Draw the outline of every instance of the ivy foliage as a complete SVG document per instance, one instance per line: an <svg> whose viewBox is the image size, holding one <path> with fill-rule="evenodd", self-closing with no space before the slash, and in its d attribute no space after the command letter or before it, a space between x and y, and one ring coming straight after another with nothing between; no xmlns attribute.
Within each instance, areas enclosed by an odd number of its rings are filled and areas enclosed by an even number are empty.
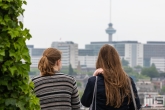
<svg viewBox="0 0 165 110"><path fill-rule="evenodd" d="M22 7L23 4L27 5L25 0L0 0L0 110L38 110L40 109L39 104L39 100L35 95L33 92L34 84L30 81L28 73L30 70L30 63L31 65L30 59L29 52L25 41L30 39L31 37L29 30L23 27L23 23L18 21L18 16L23 15L24 10L25 11Z"/></svg>

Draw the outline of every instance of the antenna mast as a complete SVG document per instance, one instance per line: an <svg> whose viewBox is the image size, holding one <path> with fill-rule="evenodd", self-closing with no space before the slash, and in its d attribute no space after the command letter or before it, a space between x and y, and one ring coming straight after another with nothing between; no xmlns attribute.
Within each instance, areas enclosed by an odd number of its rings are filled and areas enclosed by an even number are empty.
<svg viewBox="0 0 165 110"><path fill-rule="evenodd" d="M112 4L112 0L110 0L110 24L111 22L111 14Z"/></svg>

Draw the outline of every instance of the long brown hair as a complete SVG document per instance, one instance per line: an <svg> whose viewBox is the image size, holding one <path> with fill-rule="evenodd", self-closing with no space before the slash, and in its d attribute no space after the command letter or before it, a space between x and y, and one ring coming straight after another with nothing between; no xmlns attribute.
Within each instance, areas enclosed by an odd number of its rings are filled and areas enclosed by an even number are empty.
<svg viewBox="0 0 165 110"><path fill-rule="evenodd" d="M107 101L106 99L106 105L114 106L115 108L119 108L124 100L124 98L128 96L129 102L130 100L130 96L129 81L128 83L129 78L122 68L122 67L119 56L117 52L114 47L111 46L107 44L105 44L100 50L96 64L96 69L101 68L103 69L104 73L103 72L105 87Z"/></svg>
<svg viewBox="0 0 165 110"><path fill-rule="evenodd" d="M54 48L50 48L46 49L43 53L43 55L38 64L38 68L40 71L42 76L51 75L53 75L55 72L53 67L54 67L57 60L61 59L61 53L58 49Z"/></svg>

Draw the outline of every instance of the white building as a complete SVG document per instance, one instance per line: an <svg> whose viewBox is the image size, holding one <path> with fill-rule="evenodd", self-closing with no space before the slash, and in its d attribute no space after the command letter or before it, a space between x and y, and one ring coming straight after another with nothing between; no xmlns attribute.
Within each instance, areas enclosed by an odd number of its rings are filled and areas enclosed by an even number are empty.
<svg viewBox="0 0 165 110"><path fill-rule="evenodd" d="M86 67L91 68L95 68L96 66L97 56L78 56L78 60L80 61L80 64L85 66Z"/></svg>
<svg viewBox="0 0 165 110"><path fill-rule="evenodd" d="M119 54L121 59L123 58L129 62L129 66L132 67L139 65L139 66L143 66L143 44L141 44L137 42L127 41L129 42L113 42L108 44L112 46L118 51ZM90 44L85 46L87 47L87 48L83 50L84 49L79 49L79 58L78 58L80 62L80 65L85 65L90 68L95 68L95 66L97 58L98 53L103 44L106 44L106 41L105 43L103 42L93 42Z"/></svg>
<svg viewBox="0 0 165 110"><path fill-rule="evenodd" d="M76 44L73 42L52 42L52 43L51 47L59 49L62 53L62 65L65 66L69 66L70 63L72 66L72 68L77 68L78 62L78 44Z"/></svg>
<svg viewBox="0 0 165 110"><path fill-rule="evenodd" d="M151 57L150 65L155 64L155 65L157 69L164 72L165 70L165 57Z"/></svg>
<svg viewBox="0 0 165 110"><path fill-rule="evenodd" d="M129 66L132 67L139 65L139 66L143 66L143 44L139 44L137 43L135 44L125 44L125 54L124 59L128 61L129 62Z"/></svg>

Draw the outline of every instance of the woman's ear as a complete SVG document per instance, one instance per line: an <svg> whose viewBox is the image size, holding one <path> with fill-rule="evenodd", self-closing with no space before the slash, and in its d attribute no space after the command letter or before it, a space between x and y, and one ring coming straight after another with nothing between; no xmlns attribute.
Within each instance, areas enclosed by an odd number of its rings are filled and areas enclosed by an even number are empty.
<svg viewBox="0 0 165 110"><path fill-rule="evenodd" d="M59 66L60 64L60 59L56 61L56 65Z"/></svg>

